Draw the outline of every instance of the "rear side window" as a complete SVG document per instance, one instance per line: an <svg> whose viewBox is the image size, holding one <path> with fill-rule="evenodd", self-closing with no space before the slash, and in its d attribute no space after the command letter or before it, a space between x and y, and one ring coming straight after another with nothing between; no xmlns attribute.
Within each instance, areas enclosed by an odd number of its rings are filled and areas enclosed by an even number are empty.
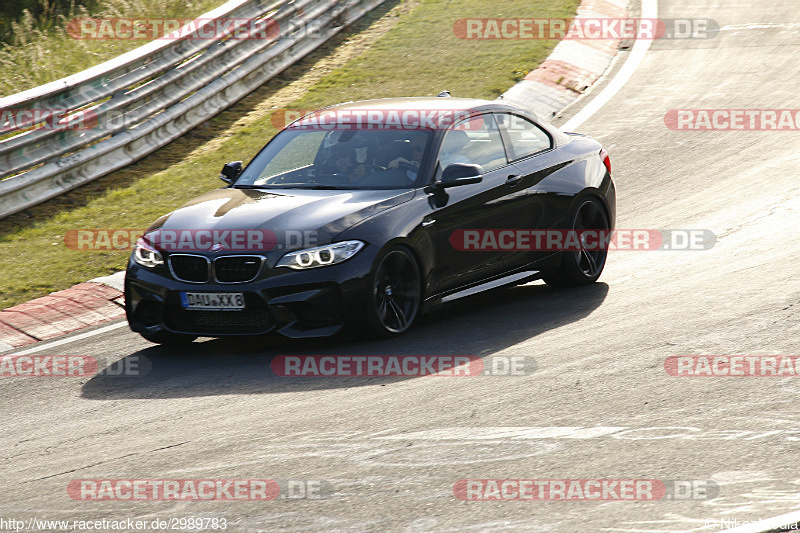
<svg viewBox="0 0 800 533"><path fill-rule="evenodd" d="M518 160L548 149L552 148L552 141L549 135L537 125L527 119L517 115L503 113L501 114L496 114L499 124L506 131L510 144L510 156L512 160Z"/></svg>
<svg viewBox="0 0 800 533"><path fill-rule="evenodd" d="M458 123L444 137L440 150L439 160L442 170L452 163L475 164L480 165L484 172L489 172L507 164L506 153L498 127L492 114L485 114L473 117Z"/></svg>

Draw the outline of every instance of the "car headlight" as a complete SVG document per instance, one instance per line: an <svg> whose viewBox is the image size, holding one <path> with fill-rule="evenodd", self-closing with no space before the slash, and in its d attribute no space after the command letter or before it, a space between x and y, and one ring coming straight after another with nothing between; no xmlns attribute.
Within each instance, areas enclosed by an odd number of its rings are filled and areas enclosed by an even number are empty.
<svg viewBox="0 0 800 533"><path fill-rule="evenodd" d="M140 265L148 268L152 268L164 264L164 260L162 254L154 248L146 243L143 239L139 239L136 244L134 254L134 261Z"/></svg>
<svg viewBox="0 0 800 533"><path fill-rule="evenodd" d="M365 244L360 241L355 240L351 241L345 241L288 253L281 258L276 265L276 267L287 267L298 270L322 267L342 262L348 259L357 253Z"/></svg>

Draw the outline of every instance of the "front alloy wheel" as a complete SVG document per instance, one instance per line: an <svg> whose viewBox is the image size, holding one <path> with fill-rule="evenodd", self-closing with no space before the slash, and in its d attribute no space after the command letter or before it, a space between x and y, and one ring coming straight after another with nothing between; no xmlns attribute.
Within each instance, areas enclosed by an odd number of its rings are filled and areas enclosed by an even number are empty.
<svg viewBox="0 0 800 533"><path fill-rule="evenodd" d="M372 278L372 289L369 322L373 333L380 337L389 337L401 334L408 330L419 312L421 297L421 277L417 263L413 256L403 247L393 247L379 261Z"/></svg>

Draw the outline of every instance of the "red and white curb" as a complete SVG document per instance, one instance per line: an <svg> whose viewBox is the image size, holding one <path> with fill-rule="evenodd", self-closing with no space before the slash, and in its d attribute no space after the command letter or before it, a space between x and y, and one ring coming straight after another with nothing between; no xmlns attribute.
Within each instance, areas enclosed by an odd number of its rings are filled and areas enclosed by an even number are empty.
<svg viewBox="0 0 800 533"><path fill-rule="evenodd" d="M611 64L619 49L620 39L608 40L562 40L544 62L504 94L502 98L531 110L545 120L550 121L561 111L576 100L601 77ZM576 19L626 18L628 0L583 0L577 11Z"/></svg>
<svg viewBox="0 0 800 533"><path fill-rule="evenodd" d="M8 351L40 341L54 338L77 330L124 318L123 284L124 280L124 271L108 276L94 279L31 301L0 311L0 353Z"/></svg>

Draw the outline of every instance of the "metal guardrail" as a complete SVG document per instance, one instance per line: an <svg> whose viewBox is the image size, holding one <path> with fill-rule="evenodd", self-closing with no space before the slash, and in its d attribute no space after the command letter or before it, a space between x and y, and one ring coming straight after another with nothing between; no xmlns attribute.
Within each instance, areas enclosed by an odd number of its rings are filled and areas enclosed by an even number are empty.
<svg viewBox="0 0 800 533"><path fill-rule="evenodd" d="M6 138L0 141L0 219L52 198L134 162L174 140L240 99L321 45L345 27L381 4L386 0L232 0L196 19L198 25L219 18L254 19L265 22L281 31L265 39L214 38L210 40L186 38L156 40L112 60L69 77L0 99L0 111L35 117L26 123L0 124Z"/></svg>

